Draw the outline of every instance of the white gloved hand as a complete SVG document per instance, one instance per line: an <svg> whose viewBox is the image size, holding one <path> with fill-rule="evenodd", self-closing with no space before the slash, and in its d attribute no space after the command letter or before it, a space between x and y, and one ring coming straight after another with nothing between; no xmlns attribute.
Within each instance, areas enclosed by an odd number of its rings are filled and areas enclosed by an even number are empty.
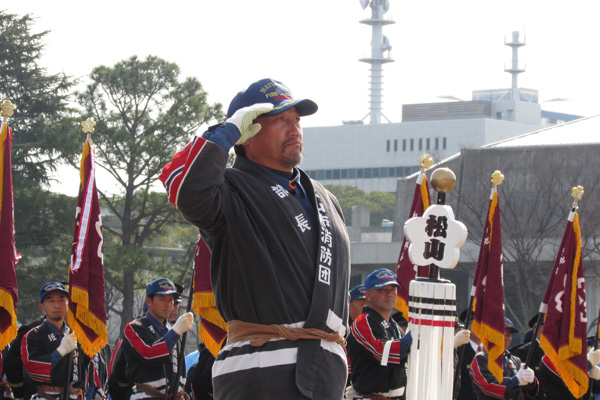
<svg viewBox="0 0 600 400"><path fill-rule="evenodd" d="M596 380L600 380L600 367L596 366L594 366L589 372L589 377L592 379Z"/></svg>
<svg viewBox="0 0 600 400"><path fill-rule="evenodd" d="M60 355L63 356L70 353L75 349L77 345L77 341L75 336L74 333L70 333L65 335L62 339L60 344L57 350Z"/></svg>
<svg viewBox="0 0 600 400"><path fill-rule="evenodd" d="M534 382L535 376L534 371L529 368L523 369L523 367L517 372L517 377L519 381L519 386L524 386L530 383Z"/></svg>
<svg viewBox="0 0 600 400"><path fill-rule="evenodd" d="M253 123L254 119L262 114L270 112L273 109L274 105L270 103L258 103L238 110L228 119L225 121L235 125L239 129L241 136L239 140L235 144L237 145L242 144L255 135L260 131L261 125L257 123Z"/></svg>
<svg viewBox="0 0 600 400"><path fill-rule="evenodd" d="M193 315L191 312L187 312L179 317L175 323L172 328L177 334L181 335L192 327L193 321Z"/></svg>
<svg viewBox="0 0 600 400"><path fill-rule="evenodd" d="M593 366L597 366L600 361L600 350L592 350L587 354L587 358L591 365L592 364Z"/></svg>
<svg viewBox="0 0 600 400"><path fill-rule="evenodd" d="M454 338L454 347L455 349L469 342L470 335L470 331L468 330L462 329L464 330L461 330L457 333L456 334Z"/></svg>

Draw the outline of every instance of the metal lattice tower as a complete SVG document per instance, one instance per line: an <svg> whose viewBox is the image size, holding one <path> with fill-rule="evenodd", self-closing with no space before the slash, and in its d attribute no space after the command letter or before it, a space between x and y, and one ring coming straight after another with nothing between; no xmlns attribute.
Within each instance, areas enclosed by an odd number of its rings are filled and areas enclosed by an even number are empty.
<svg viewBox="0 0 600 400"><path fill-rule="evenodd" d="M519 42L519 31L512 31L512 42L505 42L505 45L511 47L512 51L512 67L504 70L512 75L511 93L513 101L519 101L520 99L518 88L517 79L519 73L525 72L525 69L520 69L518 65L518 49L523 46L525 46L525 42Z"/></svg>
<svg viewBox="0 0 600 400"><path fill-rule="evenodd" d="M370 113L370 124L380 124L382 115L382 90L383 64L395 61L390 56L391 46L387 37L383 35L383 26L395 23L394 21L384 19L384 14L389 10L389 4L388 0L360 0L361 4L364 10L369 4L372 10L371 18L359 21L361 23L372 26L371 56L367 58L361 58L359 61L371 64L370 73Z"/></svg>

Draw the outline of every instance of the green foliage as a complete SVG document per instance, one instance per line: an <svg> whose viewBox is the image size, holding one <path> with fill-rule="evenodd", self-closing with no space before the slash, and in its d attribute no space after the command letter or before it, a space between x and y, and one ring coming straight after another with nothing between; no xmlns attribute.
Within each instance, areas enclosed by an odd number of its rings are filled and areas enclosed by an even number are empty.
<svg viewBox="0 0 600 400"><path fill-rule="evenodd" d="M357 187L344 185L326 185L326 188L336 196L342 207L347 226L352 224L352 206L367 205L370 210L370 226L381 226L382 220L385 219L393 220L394 214L396 197L395 194L385 192L375 191L367 193Z"/></svg>
<svg viewBox="0 0 600 400"><path fill-rule="evenodd" d="M19 291L18 310L18 317L21 322L26 322L33 319L39 315L38 298L39 288L45 283L51 281L66 281L68 277L68 268L73 234L76 199L68 196L48 192L34 186L27 186L23 185L19 197L19 206L15 211L15 222L16 228L15 243L18 251L23 257L16 266L16 272Z"/></svg>
<svg viewBox="0 0 600 400"><path fill-rule="evenodd" d="M156 241L168 225L182 222L181 216L169 202L163 190L158 188L157 179L164 165L171 161L173 154L187 144L200 127L214 120L223 118L221 104L208 104L207 95L199 81L193 78L178 80L179 70L177 65L150 55L144 61L133 55L130 59L116 63L113 67L101 66L94 68L90 76L91 82L83 92L77 94L78 101L82 108L81 120L93 115L97 122L96 133L93 138L96 148L96 165L109 172L115 182L97 182L101 203L113 215L104 223L106 264L105 275L111 286L121 292L123 297L122 324L127 323L133 316L134 292L154 277L157 256L144 248L154 243L155 247L165 247ZM69 162L76 167L78 161L75 157L70 157ZM108 193L105 188L111 188L112 194Z"/></svg>
<svg viewBox="0 0 600 400"><path fill-rule="evenodd" d="M49 75L38 63L44 48L42 41L47 32L31 33L32 17L28 15L21 17L0 11L0 99L8 99L18 107L8 122L14 131L13 142L13 174L24 178L30 184L49 183L49 173L57 167L61 153L74 152L73 138L69 128L72 124L69 119L68 94L73 85L73 81L63 74Z"/></svg>

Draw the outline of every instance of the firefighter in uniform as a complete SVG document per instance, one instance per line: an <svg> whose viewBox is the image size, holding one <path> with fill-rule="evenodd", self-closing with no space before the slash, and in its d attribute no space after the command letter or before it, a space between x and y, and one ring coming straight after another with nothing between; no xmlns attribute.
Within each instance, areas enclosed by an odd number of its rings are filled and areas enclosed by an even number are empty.
<svg viewBox="0 0 600 400"><path fill-rule="evenodd" d="M153 398L167 399L176 389L178 396L182 396L185 383L184 371L180 375L179 383L174 381L177 374L178 357L183 357L180 347L180 336L192 327L193 319L192 313L187 313L178 318L175 324L171 327L167 320L174 306L174 296L178 296L175 285L170 279L161 278L149 283L146 290L145 302L149 311L142 317L135 319L126 326L122 346L127 365L127 381L135 383L131 399L149 399Z"/></svg>
<svg viewBox="0 0 600 400"><path fill-rule="evenodd" d="M478 400L498 399L521 400L525 398L534 398L537 396L539 385L534 373L530 368L522 368L522 364L520 359L512 354L507 350L505 350L503 361L503 378L502 383L498 381L488 368L488 354L484 349L477 353L471 365L470 373L473 381L473 388ZM518 332L510 319L505 318L505 329L504 333L505 341L505 349L509 349L512 338L512 334Z"/></svg>
<svg viewBox="0 0 600 400"><path fill-rule="evenodd" d="M518 346L511 350L512 354L520 358L524 362L527 358L529 352L532 346L535 346L532 355L529 366L534 372L539 381L539 371L544 353L539 344L539 339L543 331L544 323L543 319L540 324L540 328L536 338L532 338L532 340ZM539 312L528 321L528 327L535 331L536 326L539 315ZM540 390L536 399L540 400L546 398L542 390Z"/></svg>
<svg viewBox="0 0 600 400"><path fill-rule="evenodd" d="M68 291L61 282L51 282L42 286L40 290L40 302L39 307L46 317L42 323L25 334L21 344L21 356L27 377L37 385L37 392L32 399L57 399L62 398L67 382L70 382L68 390L70 399L82 399L85 392L86 377L89 359L77 344L74 334L70 332L65 321L68 308ZM69 370L69 357L72 357L72 366Z"/></svg>
<svg viewBox="0 0 600 400"><path fill-rule="evenodd" d="M347 347L348 354L352 365L351 386L347 391L348 398L360 399L369 398L380 398L403 399L407 377L405 361L412 343L412 337L410 332L403 336L401 330L391 315L395 305L398 285L395 274L387 269L378 269L368 275L365 281L365 296L368 304L363 309L364 313L358 316L352 325Z"/></svg>

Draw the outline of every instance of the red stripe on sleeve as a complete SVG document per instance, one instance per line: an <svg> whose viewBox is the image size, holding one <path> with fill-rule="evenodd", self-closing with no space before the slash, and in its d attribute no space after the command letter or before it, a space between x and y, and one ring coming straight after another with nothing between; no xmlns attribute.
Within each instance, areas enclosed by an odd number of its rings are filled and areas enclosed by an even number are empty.
<svg viewBox="0 0 600 400"><path fill-rule="evenodd" d="M127 324L125 331L125 337L133 347L143 358L148 359L153 359L169 355L169 351L166 343L163 341L150 345L148 345L142 340L131 326L131 324Z"/></svg>

